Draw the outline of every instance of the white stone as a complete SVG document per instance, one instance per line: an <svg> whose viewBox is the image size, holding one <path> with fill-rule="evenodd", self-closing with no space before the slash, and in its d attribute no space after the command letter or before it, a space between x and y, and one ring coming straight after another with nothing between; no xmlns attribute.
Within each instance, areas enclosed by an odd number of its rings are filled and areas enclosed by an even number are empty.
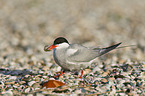
<svg viewBox="0 0 145 96"><path fill-rule="evenodd" d="M18 78L15 76L10 76L9 79L17 80L16 79Z"/></svg>
<svg viewBox="0 0 145 96"><path fill-rule="evenodd" d="M35 81L31 81L27 83L29 84L27 85L31 86L35 83L37 82Z"/></svg>
<svg viewBox="0 0 145 96"><path fill-rule="evenodd" d="M26 90L25 88L25 93L29 93L31 89L32 88L27 88Z"/></svg>

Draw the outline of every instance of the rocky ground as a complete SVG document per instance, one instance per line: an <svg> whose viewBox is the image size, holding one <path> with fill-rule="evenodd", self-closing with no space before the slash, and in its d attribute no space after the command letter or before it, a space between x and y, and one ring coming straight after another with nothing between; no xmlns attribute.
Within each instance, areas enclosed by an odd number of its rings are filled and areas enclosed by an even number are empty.
<svg viewBox="0 0 145 96"><path fill-rule="evenodd" d="M145 26L145 16L144 12L145 6L145 1L143 0L140 2L137 0L114 0L110 1L94 0L87 1L83 0L75 1L77 0L70 0L72 1L64 0L60 1L56 0L20 0L6 0L8 1L2 0L0 2L0 95L30 95L61 95L98 95L135 95L145 95ZM44 52L43 48L46 45L51 45L54 39L59 36L63 36L67 38L71 43L78 43L88 47L92 46L96 46L105 47L122 41L122 46L135 45L133 46L116 49L105 55L99 58L97 58L95 62L85 70L84 75L82 79L78 78L80 74L76 76L74 73L68 72L56 79L60 81L65 83L66 85L61 87L55 88L42 88L42 84L46 81L54 79L53 77L56 73L62 69L57 65L55 63L52 56L52 52Z"/></svg>

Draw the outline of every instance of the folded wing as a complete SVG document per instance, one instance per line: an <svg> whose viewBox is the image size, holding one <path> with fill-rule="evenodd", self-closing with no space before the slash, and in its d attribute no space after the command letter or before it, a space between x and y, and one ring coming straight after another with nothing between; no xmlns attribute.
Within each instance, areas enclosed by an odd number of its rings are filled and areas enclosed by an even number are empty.
<svg viewBox="0 0 145 96"><path fill-rule="evenodd" d="M102 55L114 49L122 43L119 43L105 48L93 48L93 49L85 47L81 45L76 44L72 44L68 50L67 50L66 54L67 60L71 62L71 61L76 62L88 62L96 58L97 57Z"/></svg>

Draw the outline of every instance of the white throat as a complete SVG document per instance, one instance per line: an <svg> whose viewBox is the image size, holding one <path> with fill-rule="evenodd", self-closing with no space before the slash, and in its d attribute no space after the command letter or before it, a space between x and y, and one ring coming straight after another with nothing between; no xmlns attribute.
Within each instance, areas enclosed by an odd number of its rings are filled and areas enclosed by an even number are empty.
<svg viewBox="0 0 145 96"><path fill-rule="evenodd" d="M68 43L60 43L62 44L58 44L58 48L57 46L56 49L66 48L70 46L69 45Z"/></svg>

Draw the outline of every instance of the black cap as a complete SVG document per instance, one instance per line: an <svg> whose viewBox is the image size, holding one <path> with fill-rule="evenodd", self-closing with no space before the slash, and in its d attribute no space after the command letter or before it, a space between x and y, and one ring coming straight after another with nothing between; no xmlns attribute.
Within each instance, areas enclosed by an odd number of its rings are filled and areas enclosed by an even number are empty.
<svg viewBox="0 0 145 96"><path fill-rule="evenodd" d="M63 43L68 43L69 45L69 42L63 37L59 37L55 39L53 45L55 45Z"/></svg>

